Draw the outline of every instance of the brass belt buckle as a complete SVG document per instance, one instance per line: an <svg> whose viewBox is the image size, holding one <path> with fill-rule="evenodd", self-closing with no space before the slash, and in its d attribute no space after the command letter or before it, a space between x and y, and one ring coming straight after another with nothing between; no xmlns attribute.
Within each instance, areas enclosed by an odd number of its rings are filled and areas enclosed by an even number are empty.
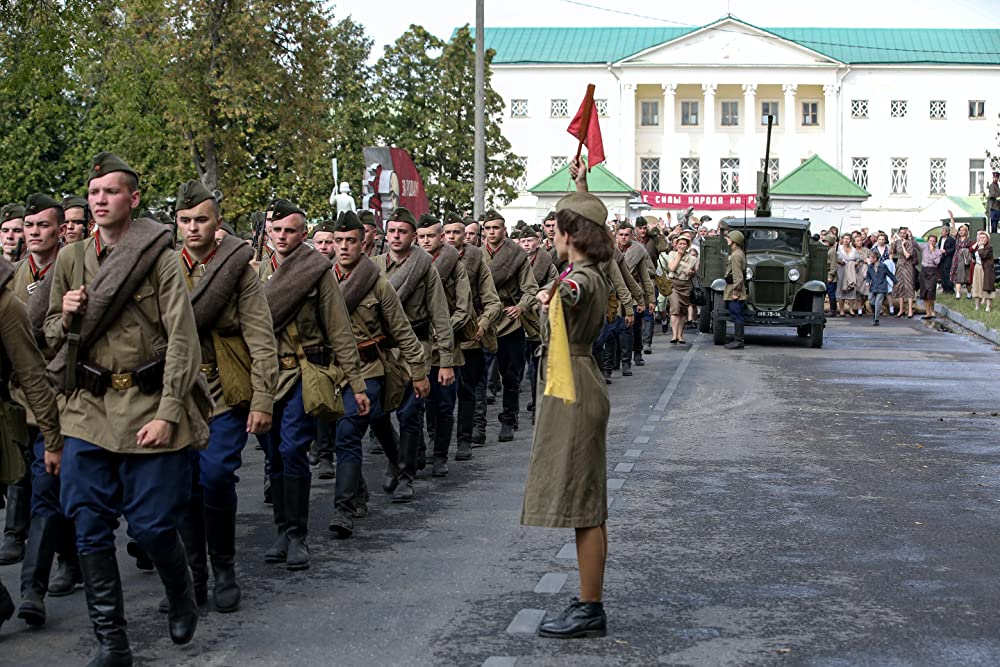
<svg viewBox="0 0 1000 667"><path fill-rule="evenodd" d="M298 361L297 357L293 356L283 356L279 358L279 365L282 370L290 370L296 368L298 365Z"/></svg>
<svg viewBox="0 0 1000 667"><path fill-rule="evenodd" d="M129 372L130 373L112 374L111 379L111 385L115 390L124 391L130 388L134 385L133 378L133 374Z"/></svg>
<svg viewBox="0 0 1000 667"><path fill-rule="evenodd" d="M200 372L210 378L216 376L218 372L217 366L214 364L202 364L200 367Z"/></svg>

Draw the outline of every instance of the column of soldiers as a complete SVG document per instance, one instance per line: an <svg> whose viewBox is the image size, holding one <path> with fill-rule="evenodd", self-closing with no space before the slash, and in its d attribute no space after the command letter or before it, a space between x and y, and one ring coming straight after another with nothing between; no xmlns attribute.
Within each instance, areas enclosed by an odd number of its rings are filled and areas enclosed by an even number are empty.
<svg viewBox="0 0 1000 667"><path fill-rule="evenodd" d="M132 665L114 533L122 515L128 522L129 553L161 577L169 637L178 645L192 641L202 605L226 614L240 609L236 539L238 473L250 434L261 444L276 536L263 559L291 570L308 569L311 465L320 479L335 479L330 532L348 539L368 510L369 490L362 470L364 437L369 432L386 458L381 488L396 503L414 502L417 473L429 461L433 478L449 475L449 460L466 461L486 442L487 380L494 366L502 389L498 442L511 441L520 426L520 386L528 372L534 408L540 326L535 295L564 269L553 245L555 213L538 226L518 225L511 236L501 214L491 209L478 221L448 213L443 219L398 208L386 219L384 235L370 211L347 211L308 230L306 212L287 199L275 199L257 219L266 230L254 249L223 222L218 199L196 179L179 185L172 227L134 214L140 203L140 177L123 159L102 152L89 163L87 196L57 200L40 193L0 209L0 374L3 443L22 447L29 472L7 488L5 529L0 564L23 563L19 606L0 583L0 624L15 614L33 627L46 624L45 596L70 595L82 586L98 646L92 665ZM605 331L594 352L609 374L616 358L625 376L651 352L639 316L654 303L650 255L626 223L618 228L616 255L600 269L612 284Z"/></svg>

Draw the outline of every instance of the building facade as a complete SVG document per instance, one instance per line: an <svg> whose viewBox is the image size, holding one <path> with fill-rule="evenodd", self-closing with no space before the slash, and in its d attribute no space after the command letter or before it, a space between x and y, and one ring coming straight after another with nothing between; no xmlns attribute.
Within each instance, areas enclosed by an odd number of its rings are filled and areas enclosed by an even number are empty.
<svg viewBox="0 0 1000 667"><path fill-rule="evenodd" d="M816 154L872 194L864 204L860 224L885 230L907 224L944 196L981 196L991 171L987 152L996 152L1000 95L1000 30L824 29L797 28L761 29L728 16L703 28L488 28L484 34L486 47L495 51L492 84L507 103L502 129L527 173L517 185L520 195L505 210L509 219L537 220L545 214L528 190L563 165L576 151L576 140L565 131L589 84L593 82L609 169L641 193L656 217L691 203L716 217L727 214L743 215L757 187L757 171L762 171L768 115L773 117L771 159L766 171L773 182ZM642 206L615 212L636 215Z"/></svg>

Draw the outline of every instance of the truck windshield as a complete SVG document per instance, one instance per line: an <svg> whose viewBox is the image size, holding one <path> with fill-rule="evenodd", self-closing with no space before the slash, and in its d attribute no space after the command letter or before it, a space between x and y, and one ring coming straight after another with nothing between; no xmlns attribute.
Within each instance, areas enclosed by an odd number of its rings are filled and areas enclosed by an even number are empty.
<svg viewBox="0 0 1000 667"><path fill-rule="evenodd" d="M803 231L790 229L755 229L749 231L749 237L747 241L747 250L751 252L777 252L803 254Z"/></svg>

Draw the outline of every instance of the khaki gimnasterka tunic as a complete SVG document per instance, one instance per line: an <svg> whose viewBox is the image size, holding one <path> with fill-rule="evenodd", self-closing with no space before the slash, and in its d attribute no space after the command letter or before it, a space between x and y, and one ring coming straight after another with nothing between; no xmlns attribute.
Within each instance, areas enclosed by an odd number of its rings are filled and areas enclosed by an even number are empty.
<svg viewBox="0 0 1000 667"><path fill-rule="evenodd" d="M450 319L453 335L452 366L457 367L464 365L464 357L457 334L475 314L472 304L472 294L471 285L463 263L460 256L447 282L442 279L442 285L447 301L446 305L455 304L454 310L449 307L450 313ZM430 365L437 367L441 366L439 356L435 355Z"/></svg>
<svg viewBox="0 0 1000 667"><path fill-rule="evenodd" d="M527 311L536 304L535 296L539 288L532 274L529 261L525 261L518 272L510 277L505 284L501 285L494 282L497 293L502 305L500 318L497 324L497 336L502 337L514 332L521 327L520 318L510 319L503 313L503 309L513 306L519 306L522 311ZM492 257L506 244L514 243L505 238L498 248L492 248L485 242L483 246L488 265L492 264Z"/></svg>
<svg viewBox="0 0 1000 667"><path fill-rule="evenodd" d="M63 441L60 428L59 409L55 393L47 380L45 372L46 362L36 343L24 305L10 290L0 289L0 345L5 358L3 365L12 369L22 390L25 402L36 416L37 424L44 438L46 451L62 451Z"/></svg>
<svg viewBox="0 0 1000 667"><path fill-rule="evenodd" d="M568 405L561 399L542 395L549 331L546 320L543 326L543 353L540 360L539 393L536 411L536 423L520 523L527 525L582 528L600 526L607 518L607 485L606 438L610 407L606 385L592 353L592 347L604 326L610 288L598 265L590 262L579 262L571 266L560 286L560 290L570 347L576 402Z"/></svg>
<svg viewBox="0 0 1000 667"><path fill-rule="evenodd" d="M643 288L639 282L628 268L624 254L616 246L614 250L614 261L621 276L622 281L628 290L632 304L637 307L642 306L645 302L645 294ZM623 314L627 315L633 313L632 309L623 303Z"/></svg>
<svg viewBox="0 0 1000 667"><path fill-rule="evenodd" d="M249 410L271 414L278 377L277 348L270 312L260 281L251 266L247 264L237 285L238 291L226 305L214 324L214 331L222 337L241 336L246 344L251 360L250 375L252 394ZM218 371L205 377L216 405L212 416L220 415L232 409L225 402L221 380ZM181 269L190 279L189 288L192 292L205 274L205 265L200 262L187 263L182 252L178 252ZM212 331L199 332L202 365L216 365L216 353Z"/></svg>
<svg viewBox="0 0 1000 667"><path fill-rule="evenodd" d="M467 350L481 347L492 353L496 351L495 327L500 318L504 317L500 300L495 287L485 254L481 249L477 248L480 258L479 264L473 269L466 268L472 294L473 304L478 317L477 324L485 332L480 341L465 341L461 343L461 349ZM459 249L460 255L464 258L466 245Z"/></svg>
<svg viewBox="0 0 1000 667"><path fill-rule="evenodd" d="M525 330L527 340L535 342L540 341L541 333L537 300L531 310L521 316L521 323ZM540 279L535 270L535 263L539 253L544 252L540 247L533 255L529 255L529 263L532 267L532 274L538 285L549 284L557 278L559 273L554 262L549 264L544 274Z"/></svg>
<svg viewBox="0 0 1000 667"><path fill-rule="evenodd" d="M204 423L192 423L188 414L199 415L193 392L199 371L200 357L196 325L186 286L173 252L163 251L157 258L152 268L133 295L130 303L100 337L94 340L87 349L80 348L80 361L87 361L117 373L128 372L154 359L158 350L166 349L162 392L149 395L142 393L136 385L122 391L110 388L99 398L80 387L67 397L61 416L63 436L78 438L113 452L129 454L158 454L206 444L208 431ZM45 332L49 345L54 348L63 344L66 334L62 322L62 302L65 292L80 287L71 283L78 254L76 243L59 252L54 269ZM137 432L155 418L174 424L173 438L169 446L155 449L140 447L136 442ZM84 284L90 283L114 248L102 244L97 232L79 243L84 243Z"/></svg>
<svg viewBox="0 0 1000 667"><path fill-rule="evenodd" d="M446 297L440 276L432 264L426 272L420 284L402 305L405 313L411 324L430 320L431 339L421 341L425 357L434 366L448 368L454 365L454 338ZM386 279L398 271L404 262L396 263L388 253L371 258Z"/></svg>
<svg viewBox="0 0 1000 667"><path fill-rule="evenodd" d="M742 249L736 248L730 252L726 276L732 276L733 282L726 285L723 296L725 301L735 300L740 301L746 301L745 281L746 271L746 260L745 255Z"/></svg>
<svg viewBox="0 0 1000 667"><path fill-rule="evenodd" d="M429 370L423 347L413 332L402 306L395 291L384 276L380 275L375 284L369 292L360 302L351 316L353 332L357 341L363 341L384 336L390 337L401 354L413 378L419 380L427 377ZM384 378L385 372L383 363L377 359L362 365L361 373L365 379ZM346 279L349 274L344 274L340 280Z"/></svg>
<svg viewBox="0 0 1000 667"><path fill-rule="evenodd" d="M14 275L8 284L9 288L20 301L27 306L29 297L34 289L29 290L29 286L39 283L50 275L54 262L45 267L40 268L35 264L30 253L27 258L17 263ZM23 390L16 376L11 379L9 386L11 398L25 410L26 423L30 427L38 427L37 421ZM55 353L53 349L47 345L47 341L35 340L45 360L51 360ZM57 404L61 410L64 400L62 394L56 393Z"/></svg>
<svg viewBox="0 0 1000 667"><path fill-rule="evenodd" d="M331 263L329 272L325 272L317 285L306 295L294 319L297 328L299 343L303 348L313 346L328 346L332 349L331 362L342 370L354 394L364 393L366 389L357 347L343 295L336 280ZM301 377L301 368L297 365L289 369L279 368L275 401L281 400L295 385ZM287 326L276 334L278 357L292 357L298 355ZM275 254L260 266L258 273L261 279L267 281L280 264L279 254Z"/></svg>

